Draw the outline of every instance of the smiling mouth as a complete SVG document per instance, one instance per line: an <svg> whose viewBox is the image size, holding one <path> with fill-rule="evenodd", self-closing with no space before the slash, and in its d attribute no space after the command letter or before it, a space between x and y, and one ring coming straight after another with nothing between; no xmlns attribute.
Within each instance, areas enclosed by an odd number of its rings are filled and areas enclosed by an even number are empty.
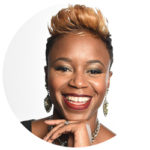
<svg viewBox="0 0 150 150"><path fill-rule="evenodd" d="M90 104L92 97L91 96L83 95L70 94L67 94L63 95L63 97L64 101L67 106L68 107L75 110L82 110L87 109Z"/></svg>

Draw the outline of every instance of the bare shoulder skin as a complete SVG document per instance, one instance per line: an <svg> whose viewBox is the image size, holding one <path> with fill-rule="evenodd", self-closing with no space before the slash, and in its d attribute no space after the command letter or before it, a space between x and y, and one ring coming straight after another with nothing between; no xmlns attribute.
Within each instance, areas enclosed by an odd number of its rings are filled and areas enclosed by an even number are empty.
<svg viewBox="0 0 150 150"><path fill-rule="evenodd" d="M114 133L102 124L101 123L101 127L98 135L96 139L98 139L92 144L96 144L104 142L110 139L116 135L115 133Z"/></svg>
<svg viewBox="0 0 150 150"><path fill-rule="evenodd" d="M43 138L48 132L48 125L43 122L49 118L43 118L38 120L33 121L31 125L32 131L32 133L40 138Z"/></svg>

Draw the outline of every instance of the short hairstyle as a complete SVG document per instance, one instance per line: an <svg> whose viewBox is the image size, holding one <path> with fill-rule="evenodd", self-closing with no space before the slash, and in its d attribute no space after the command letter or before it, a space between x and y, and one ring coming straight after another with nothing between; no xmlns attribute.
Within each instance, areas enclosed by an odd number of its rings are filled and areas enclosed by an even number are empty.
<svg viewBox="0 0 150 150"><path fill-rule="evenodd" d="M113 61L113 48L111 42L111 36L108 29L106 20L99 9L95 9L88 7L87 7L84 5L73 5L75 6L69 5L69 7L64 9L61 9L56 15L51 18L51 27L48 27L48 29L50 33L51 36L47 39L46 50L46 62L48 66L48 58L49 52L56 40L61 37L67 34L73 34L84 35L84 33L88 33L87 32L96 37L101 39L106 45L110 58L111 62L110 66L112 65Z"/></svg>

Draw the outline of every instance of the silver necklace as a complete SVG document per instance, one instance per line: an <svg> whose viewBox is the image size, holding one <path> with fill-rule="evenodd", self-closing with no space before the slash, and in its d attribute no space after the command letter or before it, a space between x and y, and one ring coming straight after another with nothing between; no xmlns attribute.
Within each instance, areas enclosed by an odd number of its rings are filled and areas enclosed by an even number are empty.
<svg viewBox="0 0 150 150"><path fill-rule="evenodd" d="M62 146L68 146L68 140L69 136L65 134L61 136L63 137L62 138L60 137L56 139L60 144ZM97 136L99 132L100 128L100 124L98 120L97 121L97 125L95 130L92 134L91 142L92 144L95 140L95 139ZM49 126L49 132L53 127L54 126ZM55 141L52 143L55 144ZM64 139L66 140L61 140Z"/></svg>
<svg viewBox="0 0 150 150"><path fill-rule="evenodd" d="M91 143L93 143L99 132L100 128L100 124L98 120L97 121L97 125L95 130L92 135Z"/></svg>

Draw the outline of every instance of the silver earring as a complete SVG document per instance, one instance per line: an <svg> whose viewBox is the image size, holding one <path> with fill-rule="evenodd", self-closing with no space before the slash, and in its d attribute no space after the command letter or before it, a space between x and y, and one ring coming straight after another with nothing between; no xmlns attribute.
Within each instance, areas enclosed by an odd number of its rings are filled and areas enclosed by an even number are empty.
<svg viewBox="0 0 150 150"><path fill-rule="evenodd" d="M52 104L49 91L48 92L48 93L45 99L44 100L44 106L47 113L51 111L52 105Z"/></svg>
<svg viewBox="0 0 150 150"><path fill-rule="evenodd" d="M103 105L103 111L105 118L107 116L108 112L108 102L106 96L107 98L108 88L105 95L105 97Z"/></svg>

